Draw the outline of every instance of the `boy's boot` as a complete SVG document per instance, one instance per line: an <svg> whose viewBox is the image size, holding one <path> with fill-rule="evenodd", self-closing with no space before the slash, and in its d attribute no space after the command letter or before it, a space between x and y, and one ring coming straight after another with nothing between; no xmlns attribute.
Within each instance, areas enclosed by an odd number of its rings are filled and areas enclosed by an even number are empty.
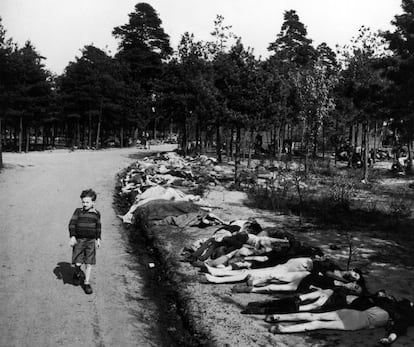
<svg viewBox="0 0 414 347"><path fill-rule="evenodd" d="M73 284L76 286L80 285L83 279L84 275L82 270L81 270L80 266L75 266L73 277Z"/></svg>
<svg viewBox="0 0 414 347"><path fill-rule="evenodd" d="M91 285L88 283L86 284L84 284L83 287L85 293L88 294L92 294L93 292Z"/></svg>

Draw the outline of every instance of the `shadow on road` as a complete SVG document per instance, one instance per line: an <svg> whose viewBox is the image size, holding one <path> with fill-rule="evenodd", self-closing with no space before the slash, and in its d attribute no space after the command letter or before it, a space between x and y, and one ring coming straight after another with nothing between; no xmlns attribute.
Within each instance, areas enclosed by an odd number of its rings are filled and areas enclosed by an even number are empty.
<svg viewBox="0 0 414 347"><path fill-rule="evenodd" d="M74 270L70 263L66 262L59 262L53 271L56 276L56 278L62 280L64 284L68 284L75 285L73 282L73 278Z"/></svg>

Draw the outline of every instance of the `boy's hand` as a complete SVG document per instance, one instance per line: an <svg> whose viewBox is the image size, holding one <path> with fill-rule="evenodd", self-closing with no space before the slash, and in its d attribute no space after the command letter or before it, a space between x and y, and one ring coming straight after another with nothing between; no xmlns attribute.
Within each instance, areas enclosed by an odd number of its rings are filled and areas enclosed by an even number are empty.
<svg viewBox="0 0 414 347"><path fill-rule="evenodd" d="M95 243L96 244L96 248L100 248L101 244L101 240L99 239L97 239Z"/></svg>
<svg viewBox="0 0 414 347"><path fill-rule="evenodd" d="M70 239L69 243L70 247L74 247L74 246L77 242L76 237L72 236Z"/></svg>

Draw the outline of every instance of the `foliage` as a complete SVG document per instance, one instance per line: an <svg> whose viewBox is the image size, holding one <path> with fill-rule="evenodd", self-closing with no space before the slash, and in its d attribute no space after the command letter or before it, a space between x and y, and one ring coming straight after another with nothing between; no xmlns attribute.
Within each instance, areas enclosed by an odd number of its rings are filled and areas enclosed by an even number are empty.
<svg viewBox="0 0 414 347"><path fill-rule="evenodd" d="M332 183L329 187L329 191L328 196L331 201L338 206L347 211L350 207L351 201L355 193L355 185L352 179L345 176L340 176L333 179Z"/></svg>
<svg viewBox="0 0 414 347"><path fill-rule="evenodd" d="M120 39L119 48L117 55L118 59L128 64L132 76L134 81L139 81L143 86L145 90L150 89L150 81L155 77L160 75L162 66L162 61L168 58L172 52L169 41L169 36L166 34L161 26L162 22L155 11L152 6L146 3L138 3L135 7L135 12L130 13L128 23L114 28L113 33L116 39Z"/></svg>
<svg viewBox="0 0 414 347"><path fill-rule="evenodd" d="M412 112L414 103L414 5L413 0L402 0L402 5L403 13L394 17L392 24L396 27L394 32L388 31L382 34L389 44L389 47L393 54L385 63L384 69L388 78L393 82L389 100L393 110L391 122L393 127L397 145L408 144L409 148L413 139L414 125L414 113ZM412 166L411 147L409 153L409 170Z"/></svg>
<svg viewBox="0 0 414 347"><path fill-rule="evenodd" d="M289 62L302 67L312 63L316 56L316 50L311 46L312 40L306 37L307 36L307 32L306 28L302 22L300 22L299 17L294 9L284 13L284 22L282 25L281 30L274 42L269 45L268 50L274 52L275 56L282 61Z"/></svg>
<svg viewBox="0 0 414 347"><path fill-rule="evenodd" d="M1 119L8 119L9 122L14 123L19 130L19 134L14 137L19 139L19 151L23 150L23 136L26 140L26 150L28 150L30 131L30 126L40 126L49 116L48 111L48 106L50 102L52 91L51 75L45 68L42 62L45 58L41 56L31 42L27 41L23 47L19 48L12 40L5 37L6 32L0 22L0 115Z"/></svg>
<svg viewBox="0 0 414 347"><path fill-rule="evenodd" d="M409 217L411 214L411 209L412 205L407 199L403 197L404 198L399 198L391 200L389 207L389 211L390 215L394 218L397 223L400 219Z"/></svg>
<svg viewBox="0 0 414 347"><path fill-rule="evenodd" d="M257 58L251 48L246 47L221 15L216 16L209 41L198 41L192 33L185 31L175 53L171 48L169 38L155 9L147 3L138 3L128 17L127 23L115 27L111 33L119 42L118 50L113 57L107 52L91 45L82 48L80 57L69 63L62 76L53 76L44 69L43 58L29 41L22 49L5 37L5 29L0 26L0 98L1 116L7 125L0 130L10 135L8 141L21 142L40 132L45 143L60 133L69 145L96 146L105 138L125 135L135 140L138 133L152 129L154 138L158 132L179 133L180 147L186 152L190 147L198 152L214 147L220 163L224 152L234 158L237 170L243 145L250 158L254 139L258 132L266 132L268 148L266 155L291 156L295 150L305 156L305 171L310 167L311 153L314 161L320 152L350 142L357 147L356 130L363 126L364 137L374 128L385 123L397 145L409 144L413 136L412 90L413 52L412 35L413 11L412 0L403 0L403 14L395 17L393 23L397 30L380 35L363 26L355 38L337 54L325 42L314 48L306 29L295 10L286 10L280 31L268 48L270 55L267 59ZM361 144L367 154L370 146Z"/></svg>

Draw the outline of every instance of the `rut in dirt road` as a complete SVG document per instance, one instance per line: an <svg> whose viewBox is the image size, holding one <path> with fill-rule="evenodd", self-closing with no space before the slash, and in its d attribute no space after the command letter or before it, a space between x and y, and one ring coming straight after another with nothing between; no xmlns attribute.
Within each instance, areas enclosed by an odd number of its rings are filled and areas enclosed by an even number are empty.
<svg viewBox="0 0 414 347"><path fill-rule="evenodd" d="M125 149L94 151L59 151L22 154L14 153L4 153L5 169L0 172L0 231L1 235L0 258L1 267L0 280L0 346L174 346L173 342L167 340L157 323L157 306L147 295L141 265L137 263L135 255L122 235L120 225L112 205L116 174L133 162L131 156L137 149ZM96 207L102 213L102 246L97 252L97 264L92 273L93 294L88 296L78 287L72 285L71 249L68 244L69 239L67 225L74 209L80 206L79 194L85 188L94 188L98 194ZM160 150L170 150L172 147L161 147Z"/></svg>

